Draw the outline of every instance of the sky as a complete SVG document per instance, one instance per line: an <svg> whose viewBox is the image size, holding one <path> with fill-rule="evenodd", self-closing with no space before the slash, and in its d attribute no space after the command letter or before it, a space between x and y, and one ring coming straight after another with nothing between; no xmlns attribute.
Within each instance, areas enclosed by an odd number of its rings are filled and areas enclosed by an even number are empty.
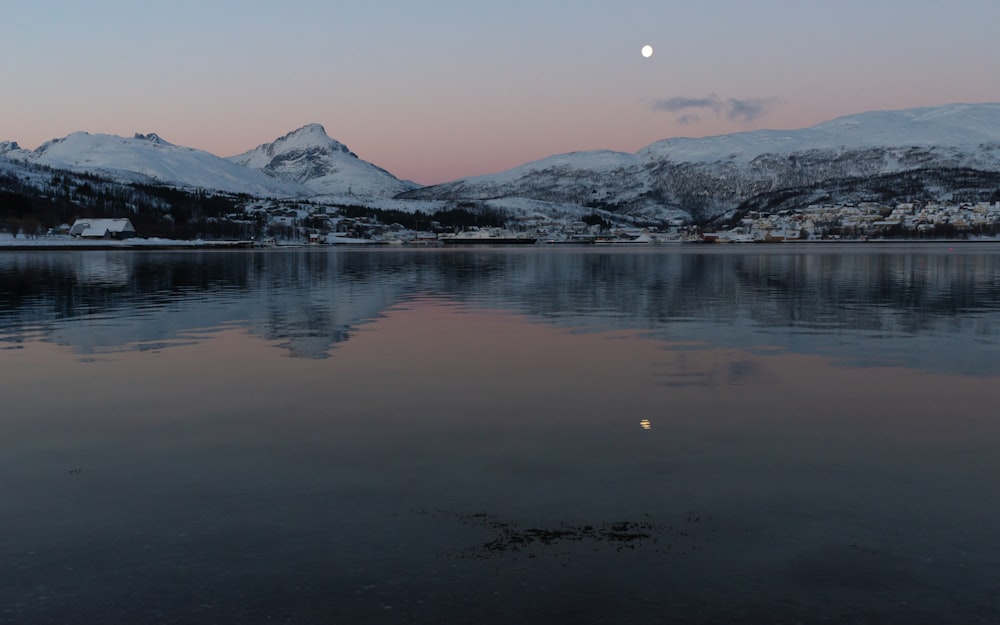
<svg viewBox="0 0 1000 625"><path fill-rule="evenodd" d="M339 0L145 0L0 0L0 140L12 140L29 149L76 131L124 135L155 132L168 141L225 156L241 153L315 121L362 158L405 178L425 185L505 170L556 153L601 149L633 152L663 138L707 136L763 128L792 130L856 112L1000 100L1000 3L995 0L841 0L835 3L810 0L647 0L594 1L508 0L488 3L453 0L346 2ZM645 43L655 48L649 59L639 53Z"/></svg>

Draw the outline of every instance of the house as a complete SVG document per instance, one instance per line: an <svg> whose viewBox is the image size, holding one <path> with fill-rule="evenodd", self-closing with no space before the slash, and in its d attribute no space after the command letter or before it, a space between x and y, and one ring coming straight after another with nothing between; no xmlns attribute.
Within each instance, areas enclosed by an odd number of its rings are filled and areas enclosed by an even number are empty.
<svg viewBox="0 0 1000 625"><path fill-rule="evenodd" d="M77 219L70 229L70 235L75 237L91 239L114 239L118 240L136 237L137 233L130 220L125 218L117 219Z"/></svg>

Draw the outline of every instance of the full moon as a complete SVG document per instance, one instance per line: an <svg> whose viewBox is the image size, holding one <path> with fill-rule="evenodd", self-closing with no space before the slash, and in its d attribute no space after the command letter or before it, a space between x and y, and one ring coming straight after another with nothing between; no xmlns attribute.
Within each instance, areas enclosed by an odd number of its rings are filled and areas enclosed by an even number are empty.
<svg viewBox="0 0 1000 625"><path fill-rule="evenodd" d="M641 53L643 57L648 58L652 56L653 52L653 46L646 44L641 49Z"/></svg>

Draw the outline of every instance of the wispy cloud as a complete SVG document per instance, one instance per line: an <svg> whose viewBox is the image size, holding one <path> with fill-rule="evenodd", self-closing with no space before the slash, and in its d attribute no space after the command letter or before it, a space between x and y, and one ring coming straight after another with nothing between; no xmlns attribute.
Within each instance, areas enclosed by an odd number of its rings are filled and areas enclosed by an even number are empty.
<svg viewBox="0 0 1000 625"><path fill-rule="evenodd" d="M747 99L730 99L727 101L726 114L728 118L736 120L741 120L748 123L756 120L768 113L777 101L773 98L769 99L764 99L751 98Z"/></svg>
<svg viewBox="0 0 1000 625"><path fill-rule="evenodd" d="M673 112L677 112L688 109L695 108L707 108L717 112L721 109L722 103L718 96L714 95L704 98L699 98L677 97L657 100L654 104L655 109Z"/></svg>
<svg viewBox="0 0 1000 625"><path fill-rule="evenodd" d="M778 101L774 98L722 98L716 94L701 98L683 97L676 97L656 100L653 104L654 110L677 113L685 112L676 122L685 125L701 120L696 111L703 110L709 111L718 116L723 116L730 120L748 123L755 121L768 113Z"/></svg>

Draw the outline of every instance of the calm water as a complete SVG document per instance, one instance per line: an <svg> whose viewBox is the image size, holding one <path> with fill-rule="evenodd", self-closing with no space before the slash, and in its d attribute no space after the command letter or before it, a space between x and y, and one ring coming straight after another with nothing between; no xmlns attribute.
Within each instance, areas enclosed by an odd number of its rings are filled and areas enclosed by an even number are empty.
<svg viewBox="0 0 1000 625"><path fill-rule="evenodd" d="M0 623L838 623L996 623L1000 614L1000 245L825 247L426 251L60 252L0 253Z"/></svg>

